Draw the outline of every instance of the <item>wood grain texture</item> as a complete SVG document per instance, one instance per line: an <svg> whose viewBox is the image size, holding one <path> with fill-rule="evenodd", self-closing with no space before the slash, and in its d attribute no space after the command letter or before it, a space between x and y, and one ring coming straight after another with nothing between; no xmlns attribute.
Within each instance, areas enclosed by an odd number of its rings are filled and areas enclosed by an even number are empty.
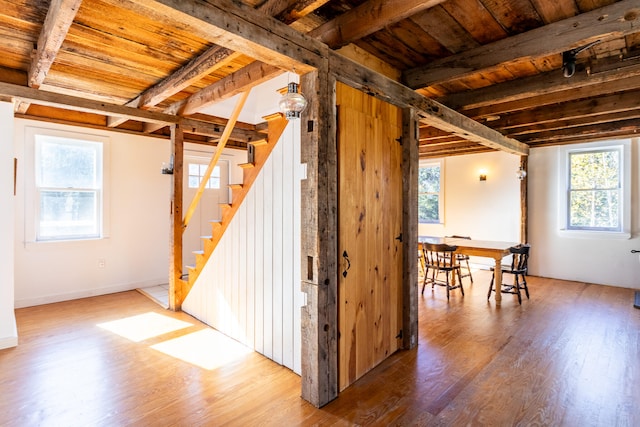
<svg viewBox="0 0 640 427"><path fill-rule="evenodd" d="M402 148L398 140L402 133L401 111L396 107L342 84L336 86L336 99L338 107L339 223L338 245L342 266L338 289L339 357L339 388L344 389L401 347L402 311L402 246L401 242L402 224Z"/></svg>
<svg viewBox="0 0 640 427"><path fill-rule="evenodd" d="M213 425L288 425L412 425L435 426L481 425L628 426L640 425L640 414L636 405L640 401L638 351L640 344L640 311L633 308L633 290L582 283L528 277L532 297L519 306L515 297L505 298L500 309L486 303L486 291L491 272L476 271L474 285L467 287L464 298L454 295L448 304L443 292L434 291L418 298L420 317L419 347L394 354L320 410L300 398L300 377L253 352L216 369L207 370L164 354L151 346L207 328L186 314L167 311L134 291L15 310L20 346L0 351L0 388L5 392L0 402L0 426L60 425L71 426L102 425L196 426ZM191 323L187 328L134 343L95 325L132 316L152 312ZM223 354L234 342L220 347Z"/></svg>

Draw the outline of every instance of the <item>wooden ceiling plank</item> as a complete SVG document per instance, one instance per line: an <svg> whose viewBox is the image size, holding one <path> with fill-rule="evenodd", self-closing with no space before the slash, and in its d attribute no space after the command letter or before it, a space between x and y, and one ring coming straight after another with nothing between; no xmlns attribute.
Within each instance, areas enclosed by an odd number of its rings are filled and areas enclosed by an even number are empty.
<svg viewBox="0 0 640 427"><path fill-rule="evenodd" d="M381 0L369 0L315 29L308 34L315 37L333 49L341 47L349 43L365 37L388 26L407 18L421 11L436 6L445 0L397 0L393 1Z"/></svg>
<svg viewBox="0 0 640 427"><path fill-rule="evenodd" d="M425 66L407 70L403 74L403 79L410 88L419 88L470 75L485 69L492 69L522 60L562 53L564 51L598 40L605 40L630 34L640 31L640 20L637 13L632 13L638 6L637 0L623 0L612 5L608 6L526 32L435 61Z"/></svg>
<svg viewBox="0 0 640 427"><path fill-rule="evenodd" d="M29 68L28 81L30 87L37 88L43 83L50 68L53 63L71 25L78 11L82 0L52 0L38 39L36 49Z"/></svg>

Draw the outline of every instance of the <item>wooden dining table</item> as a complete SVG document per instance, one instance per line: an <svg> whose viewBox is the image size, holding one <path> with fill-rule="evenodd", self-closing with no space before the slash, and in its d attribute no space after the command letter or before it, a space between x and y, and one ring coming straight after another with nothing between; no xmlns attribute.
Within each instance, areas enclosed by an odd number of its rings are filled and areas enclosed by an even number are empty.
<svg viewBox="0 0 640 427"><path fill-rule="evenodd" d="M438 244L444 243L448 245L452 245L457 246L457 253L466 255L493 258L495 261L495 267L494 271L495 277L494 282L497 290L495 293L495 301L499 304L502 299L501 289L502 279L502 269L501 271L502 258L510 254L510 248L519 244L512 242L467 239L463 238L427 236L419 236L418 240L420 244L424 242Z"/></svg>

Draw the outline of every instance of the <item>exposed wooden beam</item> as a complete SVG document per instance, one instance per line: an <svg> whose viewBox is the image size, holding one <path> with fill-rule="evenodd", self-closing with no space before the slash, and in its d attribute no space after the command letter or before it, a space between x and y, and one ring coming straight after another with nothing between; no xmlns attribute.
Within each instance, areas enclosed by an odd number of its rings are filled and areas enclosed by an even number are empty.
<svg viewBox="0 0 640 427"><path fill-rule="evenodd" d="M194 114L203 108L214 103L222 101L244 92L256 85L266 81L284 72L284 71L276 67L256 61L247 66L225 77L183 100L175 103L164 110L164 113L168 114L184 116ZM156 124L148 124L145 128L145 132L153 132L163 126Z"/></svg>
<svg viewBox="0 0 640 427"><path fill-rule="evenodd" d="M640 83L640 60L631 64L627 63L617 69L592 75L585 73L577 73L571 78L565 78L561 71L554 71L534 76L502 83L475 90L457 93L436 99L441 103L459 111L470 111L465 115L476 116L483 114L498 114L509 110L499 105L509 103L514 106L511 111L518 109L518 105L525 105L529 103L538 105L543 96L550 97L550 103L560 102L551 98L550 95L559 92L574 94L573 99L580 98L576 94L586 97L616 91L611 85L618 84L623 88L628 86L634 77ZM623 80L623 83L615 83Z"/></svg>
<svg viewBox="0 0 640 427"><path fill-rule="evenodd" d="M636 137L640 132L640 119L631 119L612 122L570 128L536 133L524 136L522 139L535 146L553 144L562 144L589 141L599 139L625 137Z"/></svg>
<svg viewBox="0 0 640 427"><path fill-rule="evenodd" d="M52 64L56 57L81 4L82 0L52 0L49 7L48 11L37 42L37 46L29 68L28 81L30 87L37 88L42 84Z"/></svg>
<svg viewBox="0 0 640 427"><path fill-rule="evenodd" d="M151 123L158 123L165 124L178 123L180 118L172 115L144 110L77 97L49 92L7 83L0 83L0 95L12 97L24 101L35 103L42 105L60 107L76 111L80 111L105 115L111 115L119 117Z"/></svg>
<svg viewBox="0 0 640 427"><path fill-rule="evenodd" d="M295 70L302 73L312 71L315 66L319 66L326 56L327 46L244 4L230 0L210 0L206 2L191 0L137 0L135 6L163 21L184 26L199 37L230 49L241 52L264 63L288 70Z"/></svg>
<svg viewBox="0 0 640 427"><path fill-rule="evenodd" d="M351 85L363 91L402 108L412 107L417 110L422 122L459 136L465 139L496 149L519 155L528 155L528 146L505 136L437 102L423 96L401 84L364 67L332 51L329 56L330 72L334 73L338 79Z"/></svg>
<svg viewBox="0 0 640 427"><path fill-rule="evenodd" d="M268 0L256 8L261 12L276 18L281 22L288 25L298 20L311 13L329 1L330 0L301 0L297 1L283 0Z"/></svg>
<svg viewBox="0 0 640 427"><path fill-rule="evenodd" d="M432 62L426 66L408 70L403 73L403 79L410 88L421 88L468 76L481 70L495 70L499 67L520 61L538 58L562 52L598 40L606 40L617 37L622 37L640 31L640 15L634 12L638 7L638 0L624 0L608 6L485 45Z"/></svg>
<svg viewBox="0 0 640 427"><path fill-rule="evenodd" d="M55 59L73 21L82 0L52 0L39 35L35 50L32 56L28 74L28 85L37 89L43 83L50 68ZM25 113L29 107L29 103L22 102L17 104L15 110L19 113Z"/></svg>
<svg viewBox="0 0 640 427"><path fill-rule="evenodd" d="M512 128L520 128L529 125L557 122L560 119L567 121L584 117L591 117L603 114L611 114L617 112L621 112L639 109L638 100L640 96L640 90L635 90L596 98L565 102L556 106L543 106L505 115L497 120L490 122L491 127L495 129L499 129L505 132Z"/></svg>
<svg viewBox="0 0 640 427"><path fill-rule="evenodd" d="M207 136L217 139L222 138L226 126L189 118L182 118L180 122L185 133ZM234 127L229 138L232 140L247 143L253 143L265 140L266 135L262 132Z"/></svg>
<svg viewBox="0 0 640 427"><path fill-rule="evenodd" d="M145 108L154 106L209 74L214 70L223 66L241 54L228 49L215 45L208 49L203 54L196 57L184 66L161 82L147 90L139 96L124 105L137 108ZM115 127L126 121L122 118L119 118L109 117L109 127Z"/></svg>
<svg viewBox="0 0 640 427"><path fill-rule="evenodd" d="M367 36L385 27L400 21L421 11L436 6L445 0L397 0L393 1L383 0L369 0L315 29L308 34L311 36L317 38L332 48L339 48L351 42Z"/></svg>

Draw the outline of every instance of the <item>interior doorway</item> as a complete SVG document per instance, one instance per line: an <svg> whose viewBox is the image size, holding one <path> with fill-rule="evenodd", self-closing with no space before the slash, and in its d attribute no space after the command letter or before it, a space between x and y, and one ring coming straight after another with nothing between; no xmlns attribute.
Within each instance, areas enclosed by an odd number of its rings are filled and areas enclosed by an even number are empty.
<svg viewBox="0 0 640 427"><path fill-rule="evenodd" d="M221 220L221 204L229 203L229 162L221 158L216 165L206 186L199 203L183 235L183 271L186 271L186 265L195 265L195 256L194 251L202 250L202 236L211 236L212 232L211 222ZM185 153L184 160L184 175L183 206L188 207L191 203L199 187L210 161L210 157L194 154Z"/></svg>

